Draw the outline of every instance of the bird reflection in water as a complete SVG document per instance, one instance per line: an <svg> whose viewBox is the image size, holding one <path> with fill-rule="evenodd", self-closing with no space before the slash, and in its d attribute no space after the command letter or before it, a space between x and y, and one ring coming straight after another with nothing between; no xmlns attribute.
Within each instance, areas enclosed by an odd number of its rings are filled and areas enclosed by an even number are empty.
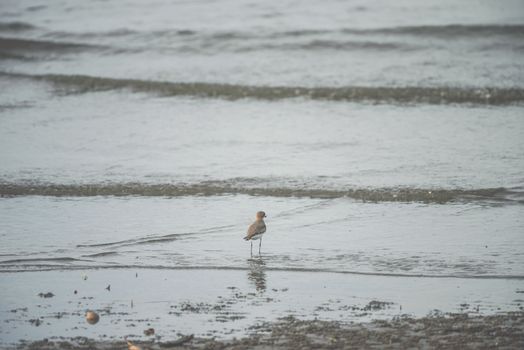
<svg viewBox="0 0 524 350"><path fill-rule="evenodd" d="M265 292L266 288L266 282L265 263L261 257L257 258L252 258L247 260L249 269L248 274L248 279L255 285L256 291L261 293Z"/></svg>

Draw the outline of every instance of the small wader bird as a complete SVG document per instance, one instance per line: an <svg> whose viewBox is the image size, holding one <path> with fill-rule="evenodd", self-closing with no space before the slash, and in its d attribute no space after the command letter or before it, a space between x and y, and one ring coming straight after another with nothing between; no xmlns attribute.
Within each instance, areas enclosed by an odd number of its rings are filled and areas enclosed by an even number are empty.
<svg viewBox="0 0 524 350"><path fill-rule="evenodd" d="M264 211L260 211L256 213L256 218L255 222L250 225L247 231L247 235L243 239L247 241L251 241L251 254L252 256L253 240L259 240L259 255L260 255L262 236L266 231L266 226L263 219L267 216Z"/></svg>

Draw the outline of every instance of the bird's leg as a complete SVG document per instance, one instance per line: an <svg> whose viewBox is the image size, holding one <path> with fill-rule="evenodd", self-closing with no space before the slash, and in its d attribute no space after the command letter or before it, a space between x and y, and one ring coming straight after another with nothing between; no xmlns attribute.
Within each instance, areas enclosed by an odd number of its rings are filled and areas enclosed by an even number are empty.
<svg viewBox="0 0 524 350"><path fill-rule="evenodd" d="M259 254L260 256L261 246L262 238L260 238L259 247Z"/></svg>
<svg viewBox="0 0 524 350"><path fill-rule="evenodd" d="M253 248L252 239L251 241L251 257L252 255L252 246Z"/></svg>

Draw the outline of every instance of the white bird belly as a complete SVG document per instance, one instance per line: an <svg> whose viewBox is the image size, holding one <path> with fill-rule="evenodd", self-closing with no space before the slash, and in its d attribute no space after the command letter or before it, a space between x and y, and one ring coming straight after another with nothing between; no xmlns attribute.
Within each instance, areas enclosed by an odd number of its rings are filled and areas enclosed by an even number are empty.
<svg viewBox="0 0 524 350"><path fill-rule="evenodd" d="M257 240L261 238L263 234L264 233L258 233L260 234L256 234L250 238L252 239L250 240Z"/></svg>

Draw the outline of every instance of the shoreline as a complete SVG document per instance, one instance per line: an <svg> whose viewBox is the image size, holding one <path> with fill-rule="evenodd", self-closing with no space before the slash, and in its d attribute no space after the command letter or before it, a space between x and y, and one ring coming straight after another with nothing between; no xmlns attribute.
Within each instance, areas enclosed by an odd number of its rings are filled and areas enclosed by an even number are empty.
<svg viewBox="0 0 524 350"><path fill-rule="evenodd" d="M213 338L199 338L192 335L183 335L177 340L168 342L154 341L138 341L132 343L143 349L241 349L246 348L263 350L268 349L333 349L338 348L351 349L355 348L388 349L416 348L479 349L497 348L502 349L515 349L524 347L524 312L510 312L505 314L472 317L467 314L441 314L420 318L400 317L389 320L377 320L367 323L344 323L337 321L300 320L292 316L285 317L273 322L251 327L252 332L249 336L227 340L217 340ZM105 350L122 349L126 347L126 341L99 341L81 337L70 339L48 339L32 342L23 341L8 348L18 350L41 349L45 350L66 349L84 349Z"/></svg>
<svg viewBox="0 0 524 350"><path fill-rule="evenodd" d="M0 347L23 345L22 349L41 348L44 344L34 343L47 339L53 342L67 342L66 347L74 346L76 340L100 349L121 346L124 338L134 342L176 342L184 336L193 335L198 346L210 346L210 339L224 346L238 341L253 342L281 326L301 334L299 329L292 330L297 325L327 329L359 325L366 329L382 322L388 324L392 338L400 331L395 327L397 320L414 320L419 323L430 315L434 317L481 317L524 317L523 281L449 278L435 279L279 271L269 269L259 260L249 261L249 270L183 270L129 269L0 273L0 343ZM98 312L100 319L96 324L88 324L85 317L87 310ZM154 336L143 333L150 328L154 328ZM296 320L283 326L282 321Z"/></svg>
<svg viewBox="0 0 524 350"><path fill-rule="evenodd" d="M273 272L306 273L332 274L392 278L436 279L495 280L524 280L524 275L520 274L509 275L481 274L462 275L458 274L431 274L415 273L411 274L407 273L370 271L339 270L326 268L292 267L286 267L264 266L264 271ZM222 265L224 266L190 266L182 265L178 266L142 265L121 265L123 266L109 265L91 266L87 265L71 266L63 266L51 265L40 268L29 269L25 268L16 270L2 269L2 262L0 262L0 274L32 273L89 271L106 270L154 270L177 271L226 271L247 272L252 269L249 267ZM246 260L256 261L259 256L254 256ZM61 259L56 259L51 258L41 260L55 261ZM25 265L25 267L33 267L30 265Z"/></svg>

